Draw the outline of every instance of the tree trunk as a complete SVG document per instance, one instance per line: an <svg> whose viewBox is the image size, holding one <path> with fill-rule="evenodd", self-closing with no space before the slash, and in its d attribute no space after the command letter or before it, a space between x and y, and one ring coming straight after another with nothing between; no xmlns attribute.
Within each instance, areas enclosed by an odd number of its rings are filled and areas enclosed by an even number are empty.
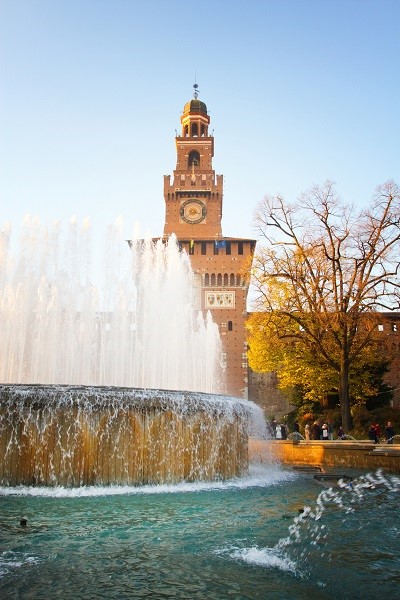
<svg viewBox="0 0 400 600"><path fill-rule="evenodd" d="M342 425L344 432L348 432L351 428L352 424L350 409L349 382L349 362L347 356L343 356L341 360L340 369L339 394L340 403L341 411Z"/></svg>

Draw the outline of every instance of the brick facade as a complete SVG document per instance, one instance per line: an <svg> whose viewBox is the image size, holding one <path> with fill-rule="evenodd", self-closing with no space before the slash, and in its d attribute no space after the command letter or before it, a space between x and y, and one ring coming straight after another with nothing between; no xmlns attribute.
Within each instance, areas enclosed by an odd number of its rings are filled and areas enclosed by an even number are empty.
<svg viewBox="0 0 400 600"><path fill-rule="evenodd" d="M247 316L247 297L252 259L256 244L255 240L222 236L223 175L215 175L212 163L214 152L214 138L208 132L210 120L205 103L199 100L195 92L195 98L185 104L181 120L182 127L181 135L176 136L177 161L173 174L164 176L165 221L163 238L175 233L181 247L188 253L196 276L200 294L200 307L203 312L210 310L214 321L218 325L222 339L227 378L227 394L248 398L248 373L245 323Z"/></svg>

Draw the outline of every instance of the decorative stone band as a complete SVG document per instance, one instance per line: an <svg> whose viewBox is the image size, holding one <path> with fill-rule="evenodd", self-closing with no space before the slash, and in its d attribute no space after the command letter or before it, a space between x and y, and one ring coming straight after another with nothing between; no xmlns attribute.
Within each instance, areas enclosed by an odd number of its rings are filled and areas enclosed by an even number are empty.
<svg viewBox="0 0 400 600"><path fill-rule="evenodd" d="M231 291L227 292L227 291L220 290L220 291L209 292L205 292L205 305L206 309L224 309L228 308L235 309L235 292Z"/></svg>

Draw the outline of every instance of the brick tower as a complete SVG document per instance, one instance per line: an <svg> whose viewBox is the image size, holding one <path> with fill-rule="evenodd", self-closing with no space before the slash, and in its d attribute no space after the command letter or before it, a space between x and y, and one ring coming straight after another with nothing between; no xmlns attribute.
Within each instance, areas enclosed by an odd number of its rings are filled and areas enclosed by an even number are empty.
<svg viewBox="0 0 400 600"><path fill-rule="evenodd" d="M250 271L256 240L222 236L221 224L223 197L223 175L215 175L212 163L214 152L214 138L209 133L210 118L208 114L206 104L198 99L197 84L194 84L194 98L185 104L181 118L182 131L176 138L177 161L172 180L170 175L164 176L164 195L166 211L165 215L164 238L174 233L177 237L181 248L189 254L201 293L201 308L204 312L210 309L214 321L219 327L224 350L226 368L227 394L247 398L248 378L246 334L244 324L247 317L246 302L250 278Z"/></svg>

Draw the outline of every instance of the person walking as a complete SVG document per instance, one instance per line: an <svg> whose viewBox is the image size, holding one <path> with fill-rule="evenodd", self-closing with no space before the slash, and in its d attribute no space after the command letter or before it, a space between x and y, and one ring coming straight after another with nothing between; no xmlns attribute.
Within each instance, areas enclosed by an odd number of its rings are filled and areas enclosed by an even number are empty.
<svg viewBox="0 0 400 600"><path fill-rule="evenodd" d="M389 420L385 429L385 436L387 444L392 444L394 443L393 439L395 435L395 432L391 422Z"/></svg>
<svg viewBox="0 0 400 600"><path fill-rule="evenodd" d="M344 440L345 438L345 434L342 426L340 426L338 430L337 435L338 439Z"/></svg>
<svg viewBox="0 0 400 600"><path fill-rule="evenodd" d="M321 428L317 420L313 423L312 430L312 436L313 440L320 440L321 438Z"/></svg>
<svg viewBox="0 0 400 600"><path fill-rule="evenodd" d="M379 442L376 429L375 424L372 424L368 432L368 436L370 440L374 442L374 444L378 444Z"/></svg>

